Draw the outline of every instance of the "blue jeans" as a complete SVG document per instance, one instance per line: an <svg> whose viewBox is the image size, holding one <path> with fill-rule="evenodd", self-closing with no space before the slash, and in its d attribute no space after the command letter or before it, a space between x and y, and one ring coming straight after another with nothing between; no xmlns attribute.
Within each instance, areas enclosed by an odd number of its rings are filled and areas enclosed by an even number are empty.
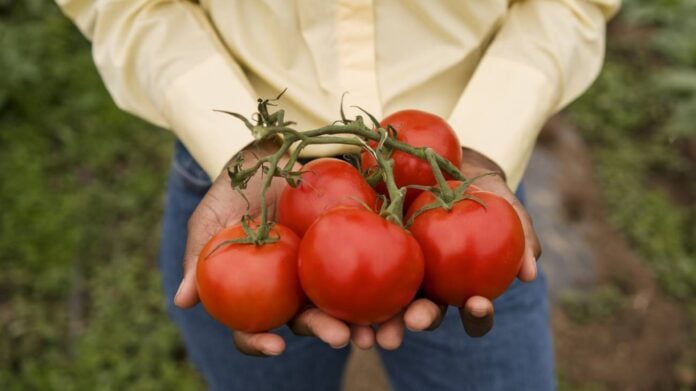
<svg viewBox="0 0 696 391"><path fill-rule="evenodd" d="M463 330L456 310L449 310L440 328L431 332L413 333L407 332L402 346L396 351L379 351L394 390L550 390L554 388L553 354L550 332L545 279L541 273L535 282L524 284L516 281L507 292L495 301L495 327L486 336L476 339L468 337ZM276 330L287 342L286 351L281 356L269 358L250 357L239 353L233 345L231 332L209 316L201 305L183 311L173 305L172 300L182 276L182 262L187 234L186 222L210 185L210 180L182 145L177 143L168 184L159 262L170 315L180 329L191 360L213 390L338 390L350 347L335 350L315 338L294 336L285 326Z"/></svg>

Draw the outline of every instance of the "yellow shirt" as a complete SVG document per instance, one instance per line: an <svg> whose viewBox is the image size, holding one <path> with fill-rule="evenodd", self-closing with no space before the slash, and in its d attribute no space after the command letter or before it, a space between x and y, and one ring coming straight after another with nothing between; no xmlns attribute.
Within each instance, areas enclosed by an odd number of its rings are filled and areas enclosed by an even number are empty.
<svg viewBox="0 0 696 391"><path fill-rule="evenodd" d="M346 105L360 105L378 118L400 109L415 108L435 113L449 120L464 146L477 150L498 163L507 174L509 184L515 189L522 176L540 128L548 117L577 97L596 77L603 61L605 21L616 12L620 0L428 0L199 0L57 0L58 4L92 42L94 59L102 78L118 106L157 125L173 130L213 179L230 157L252 140L249 133L238 120L211 110L222 109L248 115L255 111L257 97L272 97L287 86L281 105L287 110L286 119L297 121L299 130L319 127L338 119L340 96L348 91ZM340 154L340 146L320 146L307 151L308 156Z"/></svg>

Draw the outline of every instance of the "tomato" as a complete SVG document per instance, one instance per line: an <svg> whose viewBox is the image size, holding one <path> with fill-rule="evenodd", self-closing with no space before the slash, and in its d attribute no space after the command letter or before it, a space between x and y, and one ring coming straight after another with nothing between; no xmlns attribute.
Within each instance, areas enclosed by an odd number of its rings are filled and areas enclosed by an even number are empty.
<svg viewBox="0 0 696 391"><path fill-rule="evenodd" d="M409 228L420 245L424 253L426 265L423 287L427 296L435 301L462 307L471 296L482 296L492 300L504 292L514 280L520 268L525 245L523 228L519 216L511 204L501 197L493 193L474 188L466 191L483 201L486 207L475 201L466 199L455 203L450 211L440 208L426 211L417 216ZM425 192L414 201L408 212L409 216L419 209L435 200L433 193ZM450 181L451 187L455 187L461 183Z"/></svg>
<svg viewBox="0 0 696 391"><path fill-rule="evenodd" d="M448 160L457 167L461 167L462 159L462 150L457 135L444 119L436 115L417 110L404 110L392 114L381 121L381 127L393 126L396 130L398 140L410 145L420 147L429 147ZM406 185L432 185L436 183L434 175L428 162L412 155L399 151L394 151L392 157L394 161L394 175L397 186L402 187ZM378 166L376 160L367 152L363 151L361 155L361 164L364 169ZM409 189L406 196L405 208L422 192L416 189ZM381 193L386 194L385 185L381 185L377 188ZM372 146L376 145L373 141Z"/></svg>
<svg viewBox="0 0 696 391"><path fill-rule="evenodd" d="M246 236L240 224L225 229L213 237L201 251L196 269L197 289L202 303L211 316L225 325L235 330L250 332L266 331L285 324L296 314L305 300L299 281L297 271L297 255L300 239L293 231L277 223L271 230L270 237L280 237L279 241L258 246L253 244L227 244L213 251L221 242Z"/></svg>
<svg viewBox="0 0 696 391"><path fill-rule="evenodd" d="M344 161L333 158L321 158L310 162L302 168L303 173L298 186L294 188L287 186L280 195L278 207L278 222L293 229L298 235L302 236L310 225L317 219L322 212L336 206L366 205L370 208L375 208L377 203L377 195L355 167Z"/></svg>
<svg viewBox="0 0 696 391"><path fill-rule="evenodd" d="M423 255L418 244L411 234L399 226L384 219L375 213L359 208L339 207L325 212L307 231L301 243L298 257L300 282L309 299L319 308L330 315L353 324L366 325L381 323L394 316L412 301L422 281L424 269Z"/></svg>

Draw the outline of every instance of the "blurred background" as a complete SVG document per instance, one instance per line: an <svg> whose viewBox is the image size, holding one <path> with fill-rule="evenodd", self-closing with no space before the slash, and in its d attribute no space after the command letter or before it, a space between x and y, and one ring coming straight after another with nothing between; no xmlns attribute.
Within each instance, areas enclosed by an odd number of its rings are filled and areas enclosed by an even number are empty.
<svg viewBox="0 0 696 391"><path fill-rule="evenodd" d="M0 389L197 389L205 386L188 363L176 330L165 314L156 261L165 180L174 137L114 108L92 64L88 43L49 0L0 0L0 351ZM696 0L628 0L609 27L606 67L594 85L582 98L550 121L543 131L526 180L529 203L546 249L542 261L549 278L560 390L696 390ZM347 390L387 389L387 382L373 353L353 356L345 381Z"/></svg>

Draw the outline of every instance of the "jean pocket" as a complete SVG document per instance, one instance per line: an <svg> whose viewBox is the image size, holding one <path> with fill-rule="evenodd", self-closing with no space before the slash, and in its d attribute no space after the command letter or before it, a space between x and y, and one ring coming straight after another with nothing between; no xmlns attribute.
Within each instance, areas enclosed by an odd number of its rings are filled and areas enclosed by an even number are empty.
<svg viewBox="0 0 696 391"><path fill-rule="evenodd" d="M172 175L182 186L197 193L205 193L211 185L211 181L209 177L179 140L175 146L172 164Z"/></svg>

